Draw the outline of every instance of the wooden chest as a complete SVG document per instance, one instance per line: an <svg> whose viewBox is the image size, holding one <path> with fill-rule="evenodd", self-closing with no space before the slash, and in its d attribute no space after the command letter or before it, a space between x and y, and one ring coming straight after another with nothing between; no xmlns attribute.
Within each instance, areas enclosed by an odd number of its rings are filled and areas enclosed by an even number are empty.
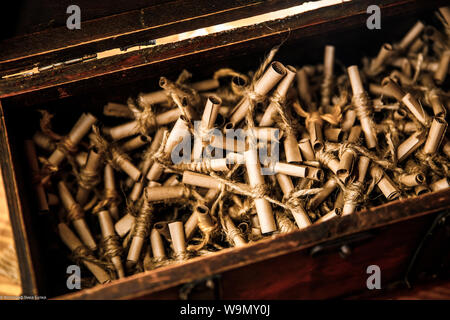
<svg viewBox="0 0 450 320"><path fill-rule="evenodd" d="M63 26L2 41L0 56L0 160L21 271L21 278L24 294L69 299L169 299L202 298L243 299L318 299L340 297L366 292L367 266L378 265L382 273L382 287L404 280L407 273L410 279L416 279L420 270L436 274L435 263L449 267L448 220L446 232L439 241L425 237L432 226L442 220L450 205L450 189L430 193L411 199L395 201L358 213L329 221L287 234L273 236L241 248L231 248L178 265L168 266L72 293L64 288L67 262L50 244L57 240L37 212L23 150L23 140L34 133L38 109L59 110L64 107L64 115L57 123L62 128L84 110L98 115L107 101L125 101L129 95L156 90L160 75L173 79L184 67L194 74L194 79L208 78L218 68L229 67L241 70L253 70L272 46L283 43L277 59L286 63L300 65L320 62L324 45L333 44L342 65L358 64L362 55L374 56L382 43L401 38L418 19L429 21L434 19L433 11L447 1L432 1L392 0L380 1L382 20L381 30L370 30L366 27L367 9L371 1L349 1L298 13L279 19L266 18L266 22L246 25L196 37L188 32L301 5L304 1L159 1L153 6L141 9L139 1L125 12L96 12L92 20L82 20L81 30L70 30ZM168 36L185 32L186 39L173 39ZM431 264L423 263L423 258Z"/></svg>

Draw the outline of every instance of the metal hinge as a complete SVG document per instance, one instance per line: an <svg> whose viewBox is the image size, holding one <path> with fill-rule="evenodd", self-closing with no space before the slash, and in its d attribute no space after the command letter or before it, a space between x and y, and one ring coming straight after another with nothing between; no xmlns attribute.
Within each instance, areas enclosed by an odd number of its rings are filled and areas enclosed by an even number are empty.
<svg viewBox="0 0 450 320"><path fill-rule="evenodd" d="M220 299L221 295L221 275L214 275L191 282L184 284L179 290L179 298L182 300L193 300L197 299L202 300L215 300Z"/></svg>

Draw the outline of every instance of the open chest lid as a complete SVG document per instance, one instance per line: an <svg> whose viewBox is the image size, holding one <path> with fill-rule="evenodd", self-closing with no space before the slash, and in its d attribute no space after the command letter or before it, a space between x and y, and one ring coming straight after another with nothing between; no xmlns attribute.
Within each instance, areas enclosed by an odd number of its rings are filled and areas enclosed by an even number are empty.
<svg viewBox="0 0 450 320"><path fill-rule="evenodd" d="M212 57L216 63L240 50L244 54L265 50L284 41L291 42L316 34L363 25L368 17L367 10L372 1L326 0L306 2L301 1L185 1L159 1L152 6L111 14L106 9L105 16L95 11L89 15L97 18L90 20L83 18L83 4L81 4L81 29L68 30L63 19L59 22L61 26L5 40L1 43L0 60L0 99L11 97L18 98L23 105L71 96L86 91L88 87L97 88L105 83L109 86L134 81L148 77L148 73L157 74L169 70L171 66L182 63L189 65L190 61ZM384 18L411 13L425 7L429 8L445 1L430 1L426 2L386 0L379 3ZM143 5L136 0L129 5ZM67 19L70 14L62 15Z"/></svg>

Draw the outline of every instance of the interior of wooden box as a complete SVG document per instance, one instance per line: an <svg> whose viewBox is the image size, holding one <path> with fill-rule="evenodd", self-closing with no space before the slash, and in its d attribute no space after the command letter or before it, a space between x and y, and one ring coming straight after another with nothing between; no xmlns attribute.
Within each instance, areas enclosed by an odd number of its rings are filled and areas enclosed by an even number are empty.
<svg viewBox="0 0 450 320"><path fill-rule="evenodd" d="M169 64L162 69L164 73L156 72L146 74L145 79L119 86L86 88L84 94L56 100L52 100L26 107L20 103L20 99L2 100L7 130L17 182L20 201L29 234L33 258L36 265L36 272L40 293L50 298L67 292L66 283L66 266L73 263L67 258L68 252L53 229L57 220L55 213L40 215L37 211L31 181L23 149L24 139L30 138L38 128L40 115L36 110L45 109L56 115L52 121L55 132L66 133L82 112L88 111L94 114L106 125L114 124L113 120L105 118L102 114L103 106L108 102L124 103L129 96L135 97L140 92L150 92L158 89L158 78L163 75L174 81L183 68L193 73L192 81L211 77L214 71L222 67L230 67L240 71L255 70L270 49L256 50L250 46L244 50L217 56L215 60L204 61L200 55L190 56L189 65ZM386 42L394 42L400 39L418 19L433 24L438 24L431 10L414 13L405 17L382 20L382 30L368 30L364 24L357 28L350 29L328 30L324 33L303 38L293 41L288 38L275 58L286 65L299 66L320 63L323 58L323 49L325 45L332 44L336 46L337 69L340 74L344 67L354 64L360 64L362 56L375 56L381 45ZM90 223L93 227L98 224Z"/></svg>

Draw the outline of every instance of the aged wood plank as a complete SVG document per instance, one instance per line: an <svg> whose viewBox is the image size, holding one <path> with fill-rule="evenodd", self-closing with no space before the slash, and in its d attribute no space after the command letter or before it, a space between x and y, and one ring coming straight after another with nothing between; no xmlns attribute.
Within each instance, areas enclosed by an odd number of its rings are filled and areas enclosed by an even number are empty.
<svg viewBox="0 0 450 320"><path fill-rule="evenodd" d="M167 289L185 283L246 266L262 261L302 250L323 242L359 232L370 230L430 214L450 207L450 188L437 192L426 194L420 197L395 201L362 211L355 214L330 220L318 225L313 225L305 229L286 234L269 237L253 244L240 248L230 248L210 255L192 259L180 265L174 265L135 275L114 282L60 297L64 299L119 299L134 298Z"/></svg>

